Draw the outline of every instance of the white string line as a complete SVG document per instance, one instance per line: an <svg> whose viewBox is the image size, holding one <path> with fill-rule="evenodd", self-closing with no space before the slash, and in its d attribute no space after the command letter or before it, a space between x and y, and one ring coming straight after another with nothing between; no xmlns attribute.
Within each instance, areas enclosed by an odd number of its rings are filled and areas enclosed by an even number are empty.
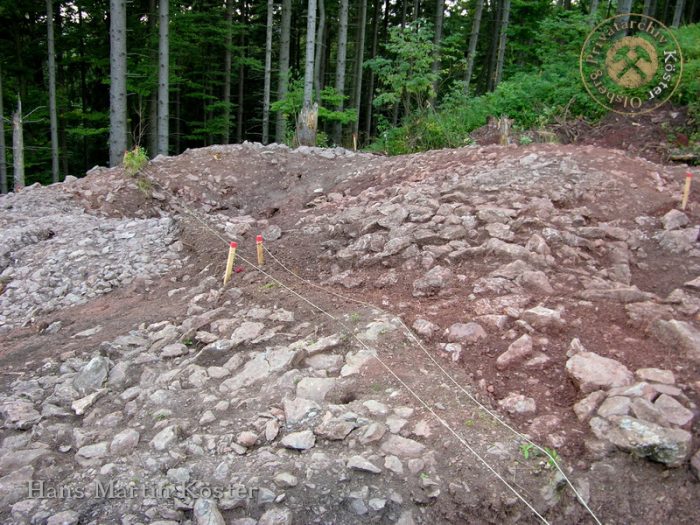
<svg viewBox="0 0 700 525"><path fill-rule="evenodd" d="M545 524L550 523L513 487L484 459L445 421L412 389L384 362L384 360L363 341L355 335L353 331L339 319L297 292L282 282L248 260L244 257L240 255L240 259L259 272L264 275L295 296L303 300L311 306L334 321L345 330L381 364L410 394L432 414L434 418L444 426L462 444L480 461L519 499Z"/></svg>
<svg viewBox="0 0 700 525"><path fill-rule="evenodd" d="M273 281L293 295L297 297L334 321L350 334L362 346L371 353L376 360L422 405L429 411L438 422L442 425L470 452L521 501L545 524L549 525L548 521L504 478L444 420L410 387L363 341L355 335L353 331L340 320L311 301L241 255L238 256L241 260L260 273ZM201 219L185 205L181 204L183 209L203 226L228 246L229 242L218 232ZM175 200L175 196L158 182L154 181L167 193Z"/></svg>
<svg viewBox="0 0 700 525"><path fill-rule="evenodd" d="M560 473L579 501L598 525L603 525L585 501L551 453L511 426L479 401L458 382L454 378L433 356L400 317L376 305L341 294L317 284L300 276L283 264L268 248L263 247L270 257L286 271L306 284L319 289L329 294L344 300L356 303L366 307L373 308L389 316L398 321L411 340L417 344L426 355L441 372L446 377L474 403L485 412L520 439L531 445L544 454Z"/></svg>

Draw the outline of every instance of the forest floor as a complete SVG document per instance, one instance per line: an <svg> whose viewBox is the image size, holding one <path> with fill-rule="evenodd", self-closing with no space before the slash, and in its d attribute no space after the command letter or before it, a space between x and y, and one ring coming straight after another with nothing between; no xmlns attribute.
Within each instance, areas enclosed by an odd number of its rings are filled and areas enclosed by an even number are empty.
<svg viewBox="0 0 700 525"><path fill-rule="evenodd" d="M118 169L93 168L85 178L0 198L0 223L8 234L0 244L0 404L4 421L0 454L0 520L16 523L364 523L596 523L586 505L602 523L700 523L700 425L698 416L700 400L700 201L694 188L685 212L678 210L688 167L658 164L623 151L588 145L476 146L389 158L345 151L245 144L190 150L176 157L154 159L136 179ZM118 487L191 487L182 494L96 494L96 483ZM73 489L72 499L28 494L27 483ZM238 241L238 257L231 284L221 286L230 239ZM252 489L252 494L213 496L204 490L233 484ZM266 260L261 273L255 266L257 233L265 236ZM556 454L560 471L529 440Z"/></svg>

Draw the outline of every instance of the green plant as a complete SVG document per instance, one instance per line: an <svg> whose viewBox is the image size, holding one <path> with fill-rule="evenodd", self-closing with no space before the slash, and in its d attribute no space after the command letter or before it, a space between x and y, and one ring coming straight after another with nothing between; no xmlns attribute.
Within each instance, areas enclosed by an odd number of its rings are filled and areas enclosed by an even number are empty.
<svg viewBox="0 0 700 525"><path fill-rule="evenodd" d="M390 58L379 56L364 64L375 72L380 83L373 105L377 107L402 105L407 115L416 109L422 109L427 101L435 96L433 85L438 79L438 75L432 71L435 49L433 28L423 19L417 19L404 27L396 26L389 30L389 41L385 45L386 53Z"/></svg>
<svg viewBox="0 0 700 525"><path fill-rule="evenodd" d="M561 457L558 454L554 448L544 447L544 449L547 454L547 464L548 468L556 468L556 465L561 461Z"/></svg>
<svg viewBox="0 0 700 525"><path fill-rule="evenodd" d="M124 153L123 162L124 172L131 177L135 177L148 162L148 158L146 150L136 145L133 149Z"/></svg>
<svg viewBox="0 0 700 525"><path fill-rule="evenodd" d="M556 464L560 462L561 458L555 449L547 447L541 449L529 442L525 442L520 445L520 452L524 459L528 460L531 457L546 457L546 468L552 469L556 468Z"/></svg>
<svg viewBox="0 0 700 525"><path fill-rule="evenodd" d="M351 322L356 323L360 321L361 319L360 313L354 312L351 315L350 313L349 319Z"/></svg>
<svg viewBox="0 0 700 525"><path fill-rule="evenodd" d="M533 139L527 135L521 135L519 139L520 146L521 145L528 145L533 143Z"/></svg>
<svg viewBox="0 0 700 525"><path fill-rule="evenodd" d="M285 142L289 145L293 144L296 134L295 129L296 119L303 106L303 94L304 88L302 79L295 79L290 83L288 92L284 99L274 102L271 106L271 112L281 112L284 116L286 124ZM318 112L319 123L332 123L337 122L345 125L357 121L357 111L353 108L347 108L342 111L335 110L347 97L339 95L333 87L328 86L321 90ZM316 139L317 146L322 147L328 146L330 142L327 134L319 129Z"/></svg>
<svg viewBox="0 0 700 525"><path fill-rule="evenodd" d="M700 137L700 97L697 96L700 91L700 24L693 24L680 27L674 32L683 53L683 73L682 78L678 87L672 98L673 101L679 104L687 104L689 116L695 121L692 124L697 134L695 137Z"/></svg>
<svg viewBox="0 0 700 525"><path fill-rule="evenodd" d="M542 50L531 58L537 62L526 67L511 68L505 81L501 82L495 91L474 97L464 95L464 85L458 82L444 97L438 110L413 104L403 110L406 114L400 127L384 129L369 150L382 151L394 155L447 147L460 147L470 142L469 133L486 124L489 116L508 116L519 129L543 128L564 117L568 120L581 115L593 121L603 116L606 112L589 96L579 78L579 53L586 34L590 30L585 17L578 14L558 11L532 27L532 39L539 44L533 48ZM527 53L532 54L533 45L529 44Z"/></svg>
<svg viewBox="0 0 700 525"><path fill-rule="evenodd" d="M147 197L151 196L152 187L152 183L147 179L143 177L139 177L136 181L136 185L139 190Z"/></svg>
<svg viewBox="0 0 700 525"><path fill-rule="evenodd" d="M519 448L520 448L520 452L524 459L528 460L533 450L537 451L532 443L522 443Z"/></svg>
<svg viewBox="0 0 700 525"><path fill-rule="evenodd" d="M274 282L269 282L260 286L260 290L262 291L266 291L278 288L278 284Z"/></svg>
<svg viewBox="0 0 700 525"><path fill-rule="evenodd" d="M190 337L186 338L181 341L182 343L183 344L189 347L193 346L195 344L194 340Z"/></svg>

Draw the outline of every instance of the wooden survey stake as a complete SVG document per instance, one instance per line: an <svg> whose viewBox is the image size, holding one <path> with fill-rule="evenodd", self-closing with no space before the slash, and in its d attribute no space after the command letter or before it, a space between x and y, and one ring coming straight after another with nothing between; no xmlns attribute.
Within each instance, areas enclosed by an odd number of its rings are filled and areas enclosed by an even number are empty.
<svg viewBox="0 0 700 525"><path fill-rule="evenodd" d="M224 287L228 283L231 277L235 261L237 248L237 242L230 242L228 257L226 267L224 278L224 283L223 281Z"/></svg>
<svg viewBox="0 0 700 525"><path fill-rule="evenodd" d="M263 239L262 235L257 235L256 239L257 257L258 261L258 265L261 266L264 264L264 256Z"/></svg>
<svg viewBox="0 0 700 525"><path fill-rule="evenodd" d="M685 210L687 205L692 179L692 175L689 171L686 175L685 184L682 198L681 209Z"/></svg>

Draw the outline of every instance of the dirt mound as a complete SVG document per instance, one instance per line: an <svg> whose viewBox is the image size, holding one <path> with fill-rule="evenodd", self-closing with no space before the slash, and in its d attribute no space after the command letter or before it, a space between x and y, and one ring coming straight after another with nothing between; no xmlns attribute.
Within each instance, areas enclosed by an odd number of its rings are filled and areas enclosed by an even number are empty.
<svg viewBox="0 0 700 525"><path fill-rule="evenodd" d="M526 147L479 146L390 158L333 150L247 144L191 150L178 157L156 159L134 180L118 169L97 169L79 181L52 186L32 205L35 189L14 197L29 208L55 195L66 209L85 209L92 219L123 220L138 233L156 217L176 223L178 239L166 252L174 270L162 278L151 273L98 298L30 320L25 327L2 334L4 440L0 449L5 519L37 522L64 510L86 520L184 520L244 523L353 523L365 519L383 523L536 522L535 510L555 524L592 521L561 474L565 473L602 522L697 522L700 380L700 250L697 243L700 208L694 191L686 211L677 210L686 168L662 166L597 146L536 144ZM97 500L92 493L76 503L30 498L21 490L29 479L76 487L99 480L121 486L194 484L190 495ZM46 286L40 273L16 270L24 245L7 243L9 285L32 291ZM80 234L57 220L51 239L34 236L31 244L60 259L50 243ZM240 243L233 286L220 287L229 239ZM203 488L255 487L256 496L205 497ZM251 266L258 233L267 239L264 275ZM94 261L77 257L63 262L93 283ZM537 441L565 466L562 472L521 433ZM21 229L7 212L4 225ZM481 460L503 476L497 480Z"/></svg>
<svg viewBox="0 0 700 525"><path fill-rule="evenodd" d="M557 123L544 130L513 131L510 138L512 143L520 144L557 142L563 144L590 145L623 151L630 155L658 163L669 164L676 156L693 151L696 159L698 143L692 144L688 135L689 130L697 129L697 123L692 120L686 107L675 108L671 107L657 110L646 114L634 116L609 112L600 122L593 124L581 118L570 120L562 119ZM500 134L495 121L472 132L470 136L478 145L494 145L500 143Z"/></svg>

